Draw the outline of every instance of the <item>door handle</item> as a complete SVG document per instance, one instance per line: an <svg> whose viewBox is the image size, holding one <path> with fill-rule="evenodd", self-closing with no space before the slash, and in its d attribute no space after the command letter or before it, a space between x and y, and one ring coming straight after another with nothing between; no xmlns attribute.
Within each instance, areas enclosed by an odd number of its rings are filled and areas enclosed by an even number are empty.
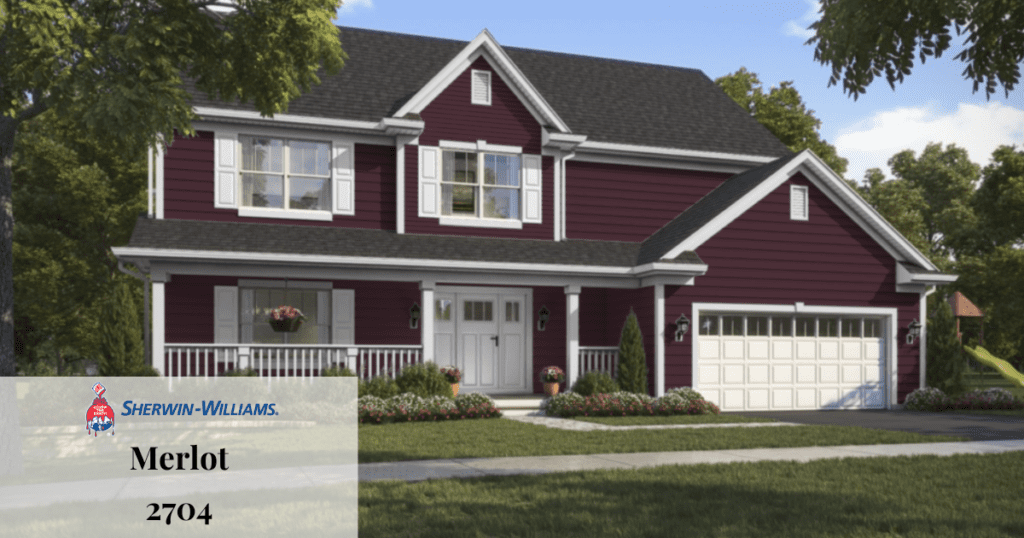
<svg viewBox="0 0 1024 538"><path fill-rule="evenodd" d="M499 336L497 335L496 335L489 337L493 340L494 340L496 346L500 345L499 344Z"/></svg>

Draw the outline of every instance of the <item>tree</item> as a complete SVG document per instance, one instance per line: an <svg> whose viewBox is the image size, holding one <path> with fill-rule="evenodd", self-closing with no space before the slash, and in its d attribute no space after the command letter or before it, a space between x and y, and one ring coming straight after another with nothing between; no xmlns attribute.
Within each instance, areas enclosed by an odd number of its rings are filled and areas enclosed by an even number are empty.
<svg viewBox="0 0 1024 538"><path fill-rule="evenodd" d="M150 365L144 363L144 356L141 311L141 294L137 290L139 282L122 275L115 284L115 293L107 298L99 318L100 329L99 374L106 376L129 376L158 375Z"/></svg>
<svg viewBox="0 0 1024 538"><path fill-rule="evenodd" d="M0 375L14 375L12 244L14 231L12 200L14 138L22 125L48 110L73 121L85 135L101 140L115 140L129 147L143 147L171 139L174 131L193 135L191 123L195 116L181 81L184 74L201 92L226 101L252 102L264 116L287 110L287 103L316 83L322 65L330 75L341 70L345 56L331 21L339 5L337 0L298 0L287 2L240 0L229 14L216 14L207 9L218 0L153 0L133 1L97 0L69 3L56 0L0 1L0 110L0 206L4 207L0 229Z"/></svg>
<svg viewBox="0 0 1024 538"><path fill-rule="evenodd" d="M948 395L957 395L966 391L966 361L956 334L956 328L952 310L946 299L938 294L933 294L928 300L929 318L927 322L926 340L926 384L930 387L938 388Z"/></svg>
<svg viewBox="0 0 1024 538"><path fill-rule="evenodd" d="M819 130L822 122L814 116L814 111L807 109L800 95L792 85L792 81L781 82L780 87L772 87L766 95L757 75L742 67L736 72L719 78L714 81L735 101L795 153L809 148L832 168L841 177L846 173L848 161L838 156L835 147L821 139Z"/></svg>
<svg viewBox="0 0 1024 538"><path fill-rule="evenodd" d="M1024 246L1024 150L1017 150L1012 146L1001 146L993 152L992 163L982 171L982 184L975 193L972 204L980 222L980 233L976 234L980 242L977 246L979 250L987 251L999 245L1009 244L1019 248Z"/></svg>
<svg viewBox="0 0 1024 538"><path fill-rule="evenodd" d="M627 317L620 337L618 373L617 379L622 391L643 394L648 394L647 383L648 373L642 335L635 312L631 309Z"/></svg>
<svg viewBox="0 0 1024 538"><path fill-rule="evenodd" d="M924 0L897 0L866 3L861 0L821 0L821 19L809 26L817 33L805 43L815 45L814 59L823 65L830 65L832 69L829 87L842 80L844 92L856 98L866 92L867 86L884 71L890 87L911 73L915 55L924 63L927 57L939 58L951 45L950 27L955 27L957 36L966 35L965 47L954 58L966 64L963 74L965 79L972 80L974 93L983 82L987 98L1002 84L1007 97L1020 78L1020 65L1024 59L1024 3L1017 1L995 0L966 0L946 1Z"/></svg>

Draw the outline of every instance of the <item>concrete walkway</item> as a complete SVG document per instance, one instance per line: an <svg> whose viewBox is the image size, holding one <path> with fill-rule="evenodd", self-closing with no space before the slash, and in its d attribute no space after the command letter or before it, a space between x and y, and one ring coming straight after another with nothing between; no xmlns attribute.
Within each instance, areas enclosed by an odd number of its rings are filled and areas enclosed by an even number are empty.
<svg viewBox="0 0 1024 538"><path fill-rule="evenodd" d="M724 423L678 425L642 425L614 426L577 420L552 417L541 415L529 415L525 416L503 416L507 419L525 423L545 426L549 428L573 431L617 431L640 430L685 429L730 428L768 427L789 426L801 426L801 424L793 422L766 422Z"/></svg>
<svg viewBox="0 0 1024 538"><path fill-rule="evenodd" d="M769 461L789 461L806 462L824 459L930 455L945 456L957 454L992 454L1024 450L1024 440L1004 440L998 441L818 447L639 453L525 457L449 459L359 464L359 482L387 480L420 481L429 479L466 478L489 476L530 475L564 472L607 469L636 469L661 466Z"/></svg>

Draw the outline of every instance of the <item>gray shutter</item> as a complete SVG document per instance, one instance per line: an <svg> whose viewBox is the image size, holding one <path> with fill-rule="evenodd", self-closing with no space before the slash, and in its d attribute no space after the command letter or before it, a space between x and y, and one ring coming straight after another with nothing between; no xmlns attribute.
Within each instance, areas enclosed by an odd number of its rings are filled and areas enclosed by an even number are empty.
<svg viewBox="0 0 1024 538"><path fill-rule="evenodd" d="M318 338L317 343L322 344L326 344L330 342L330 325L329 321L330 307L330 295L328 291L317 291L317 324Z"/></svg>
<svg viewBox="0 0 1024 538"><path fill-rule="evenodd" d="M332 291L332 314L331 318L332 334L332 344L354 344L354 290L348 290L336 289Z"/></svg>
<svg viewBox="0 0 1024 538"><path fill-rule="evenodd" d="M419 184L418 217L439 217L440 180L440 159L441 153L439 148L435 147L419 146Z"/></svg>
<svg viewBox="0 0 1024 538"><path fill-rule="evenodd" d="M538 155L522 155L523 163L522 169L523 177L523 223L542 223L542 184L541 157Z"/></svg>
<svg viewBox="0 0 1024 538"><path fill-rule="evenodd" d="M238 159L237 145L238 133L234 131L228 131L218 130L215 134L214 152L215 168L214 176L215 190L215 207L222 208L237 208L239 204L238 181L237 171L239 166Z"/></svg>
<svg viewBox="0 0 1024 538"><path fill-rule="evenodd" d="M354 173L354 145L350 143L345 143L335 139L332 143L332 167L331 171L333 182L332 187L334 203L333 202L333 214L354 215L355 178Z"/></svg>
<svg viewBox="0 0 1024 538"><path fill-rule="evenodd" d="M238 288L233 286L214 286L215 331L214 338L214 343L238 343L239 317Z"/></svg>
<svg viewBox="0 0 1024 538"><path fill-rule="evenodd" d="M240 338L240 343L253 343L253 318L255 306L254 303L254 289L242 289L240 292L241 314L240 327L241 331Z"/></svg>

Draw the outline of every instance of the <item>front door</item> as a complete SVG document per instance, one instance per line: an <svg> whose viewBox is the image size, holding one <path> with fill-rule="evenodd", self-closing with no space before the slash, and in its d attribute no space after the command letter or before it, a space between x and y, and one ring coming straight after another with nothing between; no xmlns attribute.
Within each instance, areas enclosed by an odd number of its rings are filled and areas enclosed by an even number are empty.
<svg viewBox="0 0 1024 538"><path fill-rule="evenodd" d="M454 365L463 372L461 385L466 391L475 390L487 392L521 392L527 390L526 349L526 294L522 292L479 293L474 291L456 292L439 291L435 298L435 360L439 366Z"/></svg>

